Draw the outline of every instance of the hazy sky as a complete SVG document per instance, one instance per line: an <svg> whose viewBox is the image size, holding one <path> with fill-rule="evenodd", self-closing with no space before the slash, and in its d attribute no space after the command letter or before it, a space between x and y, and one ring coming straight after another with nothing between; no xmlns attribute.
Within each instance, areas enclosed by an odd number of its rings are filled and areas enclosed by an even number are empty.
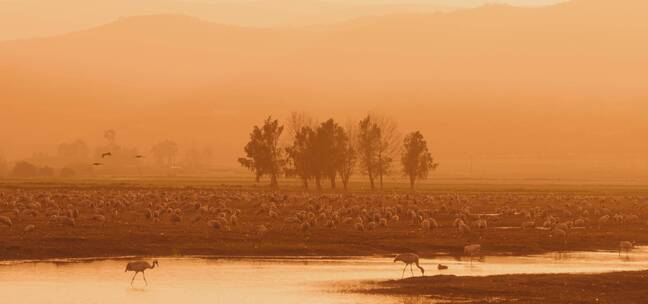
<svg viewBox="0 0 648 304"><path fill-rule="evenodd" d="M558 0L408 0L404 1L390 0L56 0L0 0L0 41L6 40L48 36L86 29L110 22L120 17L153 14L182 14L197 17L208 21L233 25L259 27L276 27L314 25L337 23L361 17L405 13L425 13L462 7L478 6L488 3L506 3L514 5L543 5L562 2Z"/></svg>
<svg viewBox="0 0 648 304"><path fill-rule="evenodd" d="M436 175L469 171L472 158L485 175L506 176L627 178L640 175L648 178L648 110L647 67L648 0L626 0L579 0L549 7L522 9L500 6L428 14L440 1L421 6L382 1L356 0L371 4L347 7L348 2L318 2L307 0L286 0L267 2L208 3L164 2L160 0L108 0L90 3L86 0L29 0L31 5L0 5L0 35L42 35L85 28L89 30L49 38L0 42L0 120L8 127L0 128L0 154L11 160L26 158L38 151L55 157L58 144L82 139L92 147L105 144L104 131L111 128L118 130L117 143L147 153L153 145L168 139L178 143L183 154L191 148L212 147L215 163L235 169L251 127L270 115L285 120L291 111L309 112L322 121L331 117L342 123L357 121L368 112L387 113L397 121L402 132L422 131L443 168ZM240 28L223 24L285 25L279 28ZM314 22L323 25L307 29L286 26ZM349 23L344 19L373 15ZM164 14L174 12L199 18ZM476 4L476 0L452 3Z"/></svg>

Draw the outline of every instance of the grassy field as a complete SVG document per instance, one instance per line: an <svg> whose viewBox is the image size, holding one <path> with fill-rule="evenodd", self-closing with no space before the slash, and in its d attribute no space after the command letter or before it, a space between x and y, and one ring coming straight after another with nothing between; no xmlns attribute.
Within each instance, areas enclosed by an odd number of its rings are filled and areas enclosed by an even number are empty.
<svg viewBox="0 0 648 304"><path fill-rule="evenodd" d="M385 191L370 191L359 186L361 182L355 182L349 193L328 190L303 192L297 185L285 185L276 192L256 183L234 183L230 180L184 178L180 179L106 179L63 181L36 181L6 180L0 183L0 214L12 219L12 227L0 226L0 257L4 259L23 259L136 255L330 255L334 256L385 255L409 251L425 256L447 254L459 256L466 244L479 243L486 254L523 254L562 250L616 249L620 240L632 240L648 245L648 211L644 207L648 201L648 188L640 185L463 183L448 181L436 184L426 183L414 192L399 184L387 184ZM562 221L573 220L579 216L579 206L590 211L586 225L570 230L564 242L545 229L523 230L519 228L524 219L523 212L536 208ZM477 214L503 213L489 220L488 229L474 229L470 234L459 233L452 223L459 216L474 218ZM390 209L401 218L360 232L353 223L343 223L343 217L362 218L366 226L371 220L369 214L376 212L384 214ZM286 220L299 212L312 212L327 219L319 221L311 220L307 229L301 225L284 225ZM595 221L601 213L634 215L638 218L630 222L611 222L599 228ZM237 225L228 225L227 229L215 229L207 224L221 213L237 213ZM61 214L76 209L75 226L63 226L51 222L51 213ZM439 227L428 231L407 215L412 211L438 221ZM33 215L23 215L30 201L40 202ZM173 221L169 208L178 209L182 216L180 221ZM159 211L161 215L156 219L146 218L147 210ZM263 205L276 200L273 216ZM209 212L196 209L195 203L211 208ZM261 224L269 230L261 235L258 230ZM324 223L332 222L335 214L335 227L327 227ZM24 232L28 225L34 225L34 231ZM100 214L104 220L94 219Z"/></svg>

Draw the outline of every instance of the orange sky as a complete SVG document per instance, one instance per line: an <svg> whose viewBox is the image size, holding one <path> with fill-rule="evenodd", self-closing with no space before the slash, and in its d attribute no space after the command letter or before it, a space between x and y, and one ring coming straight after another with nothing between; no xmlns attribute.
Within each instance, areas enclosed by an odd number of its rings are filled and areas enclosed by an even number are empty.
<svg viewBox="0 0 648 304"><path fill-rule="evenodd" d="M167 139L176 140L181 148L210 146L216 151L216 165L236 167L235 159L240 155L250 128L269 114L284 119L292 111L306 111L323 120L331 116L342 122L356 120L369 111L389 114L397 120L403 132L421 129L443 169L438 174L449 176L465 176L469 159L479 159L478 168L484 176L634 178L648 176L648 89L645 85L648 62L648 5L645 1L579 0L553 6L530 8L491 6L441 13L428 12L365 17L311 27L257 28L212 23L189 16L167 15L126 17L78 32L37 39L0 42L0 90L2 154L13 160L28 156L37 151L54 154L58 143L80 138L92 145L103 144L104 129L116 128L119 142L147 152L154 143Z"/></svg>
<svg viewBox="0 0 648 304"><path fill-rule="evenodd" d="M329 24L366 16L384 15L398 13L427 13L435 11L478 6L487 3L507 3L526 6L557 3L564 0L373 0L55 0L0 0L0 41L4 40L47 36L85 29L115 20L120 17L139 15L162 14L183 14L197 17L209 21L225 24L259 27L281 27Z"/></svg>

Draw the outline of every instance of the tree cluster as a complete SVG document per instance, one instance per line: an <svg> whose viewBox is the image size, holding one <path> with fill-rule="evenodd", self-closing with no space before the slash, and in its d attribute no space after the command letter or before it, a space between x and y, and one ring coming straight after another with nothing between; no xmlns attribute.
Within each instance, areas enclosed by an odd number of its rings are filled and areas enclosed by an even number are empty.
<svg viewBox="0 0 648 304"><path fill-rule="evenodd" d="M400 155L404 175L408 177L412 188L417 180L426 178L430 172L436 169L438 165L434 162L421 133L417 131L409 134L401 141L395 122L387 118L369 114L356 125L350 124L344 128L332 118L318 124L302 115L293 113L289 122L290 139L287 145L281 146L280 140L284 127L277 119L267 118L261 127L255 125L250 135L250 139L244 149L247 157L239 158L239 163L254 173L258 182L263 176L270 176L270 187L278 187L277 178L281 175L295 177L301 180L304 188L308 189L312 181L318 190L322 188L322 180L328 181L332 189L337 188L338 177L344 189L348 188L350 178L356 169L368 177L371 189L376 189L376 184L383 189L383 177L391 173L394 160Z"/></svg>

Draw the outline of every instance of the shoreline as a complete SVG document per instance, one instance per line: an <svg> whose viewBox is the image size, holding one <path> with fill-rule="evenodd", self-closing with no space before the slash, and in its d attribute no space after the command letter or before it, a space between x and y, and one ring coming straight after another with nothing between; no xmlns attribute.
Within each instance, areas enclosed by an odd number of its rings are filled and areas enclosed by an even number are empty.
<svg viewBox="0 0 648 304"><path fill-rule="evenodd" d="M10 258L0 257L0 265L17 263L48 262L80 262L104 260L148 259L158 258L161 259L246 259L269 260L298 260L302 259L315 260L341 260L356 259L379 258L392 258L398 253L364 254L294 254L290 255L282 254L267 254L263 252L258 253L236 254L171 254L167 255L161 254L136 254L114 255L78 256L45 256L30 258ZM538 256L556 253L567 254L594 252L616 253L618 250L600 249L594 249L592 250L543 251L538 252L515 254L508 252L490 252L482 257L529 257ZM420 256L422 260L432 260L440 257L449 258L460 258L461 256L452 254L448 252L436 252L434 253L428 253ZM639 248L643 246L638 246L634 248Z"/></svg>
<svg viewBox="0 0 648 304"><path fill-rule="evenodd" d="M64 227L46 225L37 227L49 229L27 235L0 229L0 260L8 261L25 260L59 259L128 256L155 256L162 257L185 256L240 256L261 257L265 256L342 257L388 256L406 252L414 252L424 259L440 256L461 257L467 240L447 237L453 233L451 227L444 227L431 234L423 234L399 229L395 231L384 230L367 233L345 230L343 234L322 227L308 235L297 232L270 231L263 239L258 239L252 234L253 227L245 227L239 231L211 233L202 225L152 225L148 223L126 225L107 223L105 227L90 225L68 229ZM636 240L638 246L648 243L648 227L641 225L628 229L623 226L612 226L604 231L590 229L572 232L566 245L549 238L546 231L498 230L489 230L482 239L468 240L482 245L482 255L505 255L518 256L544 254L554 252L593 251L617 251L620 240Z"/></svg>
<svg viewBox="0 0 648 304"><path fill-rule="evenodd" d="M451 257L458 258L462 256L463 246L444 246L438 250L428 248L420 250L413 250L405 244L388 248L382 247L369 247L362 244L316 242L312 244L297 242L289 244L280 244L285 246L274 246L268 243L267 248L254 248L254 242L217 243L222 247L206 247L204 242L193 244L175 244L167 246L159 243L145 244L136 244L126 247L114 247L107 249L102 239L94 239L84 246L67 246L60 244L53 246L40 247L44 242L43 240L22 242L18 245L10 241L0 246L0 262L21 261L65 260L116 259L124 257L161 257L165 258L182 257L246 258L319 258L342 259L366 257L392 257L399 253L406 252L415 252L423 259L432 259L438 257ZM575 244L563 249L552 247L510 251L501 249L509 247L505 244L483 250L484 256L526 256L547 254L557 252L567 253L574 252L601 251L616 252L616 242L603 246L593 246L589 244ZM143 250L141 245L146 245Z"/></svg>
<svg viewBox="0 0 648 304"><path fill-rule="evenodd" d="M400 280L376 281L365 283L366 288L349 290L349 292L377 295L423 297L431 300L435 299L454 300L464 303L610 303L645 303L648 292L645 288L648 277L648 270L599 273L559 274L516 274L485 276L466 276L440 275L408 278Z"/></svg>

